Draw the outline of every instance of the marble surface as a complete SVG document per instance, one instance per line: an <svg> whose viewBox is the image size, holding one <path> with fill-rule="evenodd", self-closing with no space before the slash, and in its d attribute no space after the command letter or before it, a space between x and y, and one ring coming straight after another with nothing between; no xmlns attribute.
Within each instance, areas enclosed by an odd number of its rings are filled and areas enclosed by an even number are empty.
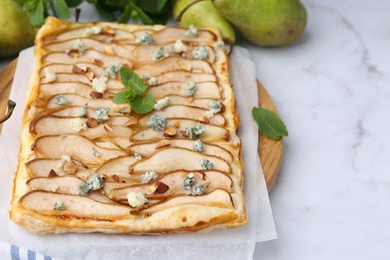
<svg viewBox="0 0 390 260"><path fill-rule="evenodd" d="M367 1L361 0L332 0L326 1L302 0L309 12L309 22L306 35L297 43L286 48L259 48L242 41L238 42L249 49L256 64L258 77L273 97L281 115L288 127L290 135L285 140L285 150L280 176L270 194L278 236L277 240L257 244L253 259L390 259L390 115L390 14L390 2L386 0ZM1 60L0 69L7 61Z"/></svg>

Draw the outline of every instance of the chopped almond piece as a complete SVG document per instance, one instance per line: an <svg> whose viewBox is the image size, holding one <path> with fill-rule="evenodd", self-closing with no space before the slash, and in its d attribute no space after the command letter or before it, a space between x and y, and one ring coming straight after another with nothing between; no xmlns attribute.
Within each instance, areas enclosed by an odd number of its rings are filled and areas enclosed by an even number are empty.
<svg viewBox="0 0 390 260"><path fill-rule="evenodd" d="M174 127L179 128L180 126L180 122L179 121L175 121L173 124Z"/></svg>
<svg viewBox="0 0 390 260"><path fill-rule="evenodd" d="M67 54L72 57L74 58L78 58L80 55L80 54L79 50L75 49L70 49L72 50L67 51Z"/></svg>
<svg viewBox="0 0 390 260"><path fill-rule="evenodd" d="M119 42L119 41L115 39L111 39L111 43L118 44Z"/></svg>
<svg viewBox="0 0 390 260"><path fill-rule="evenodd" d="M72 174L72 175L76 173L78 169L78 167L74 162L70 161L71 162L65 162L64 166L63 167L64 171L68 174Z"/></svg>
<svg viewBox="0 0 390 260"><path fill-rule="evenodd" d="M111 126L110 126L106 123L104 123L104 129L108 132L112 132L113 130Z"/></svg>
<svg viewBox="0 0 390 260"><path fill-rule="evenodd" d="M176 127L175 129L173 126L168 126L170 127L166 128L163 134L164 136L168 137L172 137L176 135L177 133Z"/></svg>
<svg viewBox="0 0 390 260"><path fill-rule="evenodd" d="M183 137L188 137L187 132L184 130L180 130L179 132L181 133Z"/></svg>
<svg viewBox="0 0 390 260"><path fill-rule="evenodd" d="M56 172L52 169L51 169L48 175L48 177L54 177L58 176Z"/></svg>
<svg viewBox="0 0 390 260"><path fill-rule="evenodd" d="M90 95L93 99L98 99L103 97L103 94L99 92L93 91L92 92L91 90Z"/></svg>
<svg viewBox="0 0 390 260"><path fill-rule="evenodd" d="M119 176L115 175L112 175L112 179L116 182L119 183L120 179L119 180Z"/></svg>
<svg viewBox="0 0 390 260"><path fill-rule="evenodd" d="M80 67L75 64L74 64L72 68L72 72L76 74L82 74L86 73L89 68L87 67Z"/></svg>
<svg viewBox="0 0 390 260"><path fill-rule="evenodd" d="M110 46L108 46L104 48L104 52L108 55L114 55L115 53L112 47Z"/></svg>
<svg viewBox="0 0 390 260"><path fill-rule="evenodd" d="M103 64L103 62L102 61L98 59L94 59L94 61L93 61L95 65L100 66L104 65Z"/></svg>
<svg viewBox="0 0 390 260"><path fill-rule="evenodd" d="M133 169L130 164L128 167L128 171L130 175L131 174L133 173Z"/></svg>
<svg viewBox="0 0 390 260"><path fill-rule="evenodd" d="M190 97L187 99L189 103L192 103L194 99L193 97Z"/></svg>
<svg viewBox="0 0 390 260"><path fill-rule="evenodd" d="M89 80L89 81L93 82L92 81L95 77L95 73L91 70L89 68L85 74Z"/></svg>
<svg viewBox="0 0 390 260"><path fill-rule="evenodd" d="M205 123L209 123L209 118L208 117L204 115L200 115L198 119L199 122Z"/></svg>
<svg viewBox="0 0 390 260"><path fill-rule="evenodd" d="M101 32L100 34L103 35L110 37L114 37L115 35L115 30L113 28L109 27L104 27Z"/></svg>
<svg viewBox="0 0 390 260"><path fill-rule="evenodd" d="M153 193L155 192L157 188L156 185L150 185L146 187Z"/></svg>
<svg viewBox="0 0 390 260"><path fill-rule="evenodd" d="M156 188L155 192L161 194L166 192L169 188L169 186L162 182L159 181L155 184Z"/></svg>
<svg viewBox="0 0 390 260"><path fill-rule="evenodd" d="M161 141L157 142L155 149L158 149L162 147L168 146L170 145L170 141L168 140L159 140Z"/></svg>
<svg viewBox="0 0 390 260"><path fill-rule="evenodd" d="M86 124L88 128L92 128L98 126L98 123L96 119L94 118L89 118L86 122Z"/></svg>

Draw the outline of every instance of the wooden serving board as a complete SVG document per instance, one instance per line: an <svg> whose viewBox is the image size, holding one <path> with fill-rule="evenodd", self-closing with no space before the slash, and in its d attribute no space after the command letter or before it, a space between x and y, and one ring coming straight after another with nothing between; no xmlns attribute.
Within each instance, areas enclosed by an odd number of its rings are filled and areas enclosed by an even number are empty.
<svg viewBox="0 0 390 260"><path fill-rule="evenodd" d="M264 136L263 134L259 133L258 153L259 153L261 163L264 173L268 189L270 191L277 178L282 158L283 144L283 140L274 141ZM0 73L0 119L4 116L7 110L7 106L8 100L17 63L17 59L15 59L3 69ZM266 90L258 80L257 85L258 83L259 106L277 112L276 107L272 99ZM0 123L0 134L1 132L2 126Z"/></svg>

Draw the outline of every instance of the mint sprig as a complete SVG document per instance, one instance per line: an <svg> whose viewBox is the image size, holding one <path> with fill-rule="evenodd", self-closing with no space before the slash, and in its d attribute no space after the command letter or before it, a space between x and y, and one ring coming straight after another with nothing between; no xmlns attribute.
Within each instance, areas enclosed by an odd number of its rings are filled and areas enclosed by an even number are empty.
<svg viewBox="0 0 390 260"><path fill-rule="evenodd" d="M284 136L288 136L288 131L286 126L279 116L273 112L267 109L259 107L253 107L252 112L253 119L255 120L258 126L260 131L269 138L273 140L278 140L282 138Z"/></svg>
<svg viewBox="0 0 390 260"><path fill-rule="evenodd" d="M153 95L145 94L148 86L138 75L128 68L122 67L120 70L121 80L123 84L126 88L124 91L117 93L113 99L113 103L120 104L129 103L133 111L138 114L145 114L151 112L154 108L155 103Z"/></svg>

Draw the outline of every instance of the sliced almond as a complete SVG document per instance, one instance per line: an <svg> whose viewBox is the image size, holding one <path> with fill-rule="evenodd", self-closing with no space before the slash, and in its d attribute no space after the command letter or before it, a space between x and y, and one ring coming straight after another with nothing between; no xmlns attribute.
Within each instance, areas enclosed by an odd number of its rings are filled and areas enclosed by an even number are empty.
<svg viewBox="0 0 390 260"><path fill-rule="evenodd" d="M101 32L100 34L103 35L111 37L114 37L115 35L115 30L113 28L109 27L104 27Z"/></svg>
<svg viewBox="0 0 390 260"><path fill-rule="evenodd" d="M72 68L72 72L78 74L82 74L86 73L89 68L87 67L80 67L75 64L74 64Z"/></svg>
<svg viewBox="0 0 390 260"><path fill-rule="evenodd" d="M166 128L163 134L164 136L168 137L172 137L176 135L177 133L177 131L175 127L171 126L170 126Z"/></svg>
<svg viewBox="0 0 390 260"><path fill-rule="evenodd" d="M156 150L163 147L168 146L170 145L170 141L168 140L163 139L165 140L160 140L160 141L156 143L156 147L155 148Z"/></svg>
<svg viewBox="0 0 390 260"><path fill-rule="evenodd" d="M88 118L88 120L86 122L88 128L93 128L99 125L98 124L98 123L96 119L94 118Z"/></svg>
<svg viewBox="0 0 390 260"><path fill-rule="evenodd" d="M78 170L78 168L77 164L72 161L68 162L65 162L64 167L63 165L64 172L68 173L66 174L71 174L71 175L75 174Z"/></svg>
<svg viewBox="0 0 390 260"><path fill-rule="evenodd" d="M108 132L112 132L113 130L111 126L109 124L105 123L104 124L104 129Z"/></svg>
<svg viewBox="0 0 390 260"><path fill-rule="evenodd" d="M131 174L133 173L133 168L130 164L128 167L128 173Z"/></svg>
<svg viewBox="0 0 390 260"><path fill-rule="evenodd" d="M89 68L85 74L87 76L88 80L92 82L92 81L95 77L95 73L90 69Z"/></svg>
<svg viewBox="0 0 390 260"><path fill-rule="evenodd" d="M119 41L115 39L111 39L111 43L118 44L119 42Z"/></svg>
<svg viewBox="0 0 390 260"><path fill-rule="evenodd" d="M95 65L100 66L104 65L103 64L103 62L102 61L98 59L94 59L94 61L93 61Z"/></svg>
<svg viewBox="0 0 390 260"><path fill-rule="evenodd" d="M92 91L91 90L90 95L92 98L93 99L99 99L103 97L103 93L98 92L94 91Z"/></svg>
<svg viewBox="0 0 390 260"><path fill-rule="evenodd" d="M161 194L167 192L169 188L169 186L164 183L160 181L158 181L158 183L157 181L155 185L156 187L156 191L154 192Z"/></svg>
<svg viewBox="0 0 390 260"><path fill-rule="evenodd" d="M175 121L173 124L174 127L179 128L180 126L180 122L179 121Z"/></svg>
<svg viewBox="0 0 390 260"><path fill-rule="evenodd" d="M67 51L67 53L70 57L77 58L81 55L80 54L79 50L74 49L70 49L72 50Z"/></svg>
<svg viewBox="0 0 390 260"><path fill-rule="evenodd" d="M146 187L152 192L150 193L154 193L155 192L157 188L156 185L150 185Z"/></svg>
<svg viewBox="0 0 390 260"><path fill-rule="evenodd" d="M188 103L192 103L194 100L194 98L192 97L190 97L186 100L188 100Z"/></svg>
<svg viewBox="0 0 390 260"><path fill-rule="evenodd" d="M104 52L108 55L114 55L115 53L112 47L110 46L108 46L104 48Z"/></svg>
<svg viewBox="0 0 390 260"><path fill-rule="evenodd" d="M119 180L119 176L115 175L112 175L112 179L116 182L119 183L120 179Z"/></svg>
<svg viewBox="0 0 390 260"><path fill-rule="evenodd" d="M59 175L52 169L51 169L48 175L48 177L56 177Z"/></svg>
<svg viewBox="0 0 390 260"><path fill-rule="evenodd" d="M209 123L209 118L208 117L204 115L200 115L198 119L199 122L205 123Z"/></svg>

